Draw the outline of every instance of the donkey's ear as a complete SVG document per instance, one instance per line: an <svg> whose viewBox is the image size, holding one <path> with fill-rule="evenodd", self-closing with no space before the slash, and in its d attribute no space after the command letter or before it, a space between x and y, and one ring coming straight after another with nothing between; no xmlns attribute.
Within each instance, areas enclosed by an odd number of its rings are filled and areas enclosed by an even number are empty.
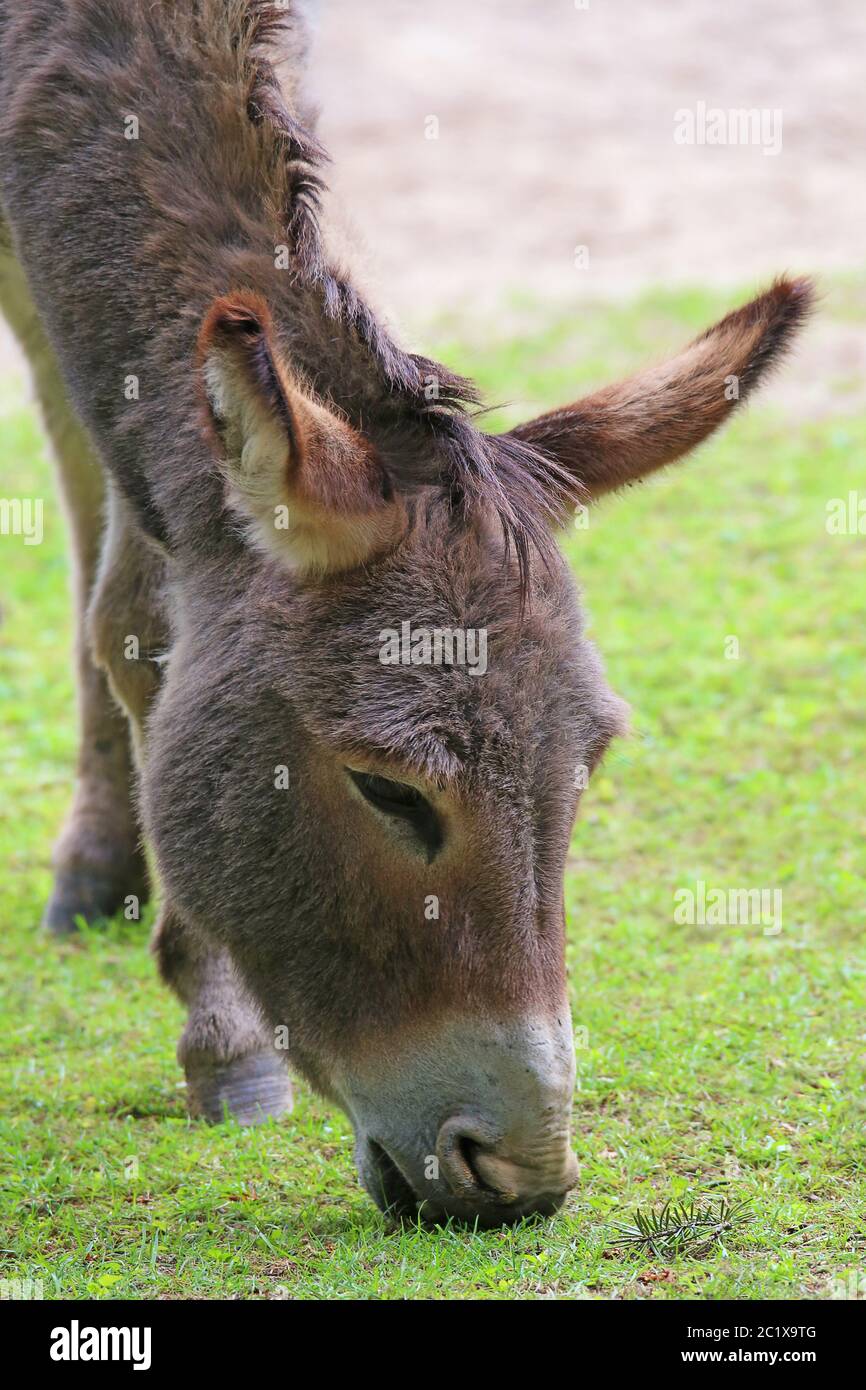
<svg viewBox="0 0 866 1390"><path fill-rule="evenodd" d="M296 570L324 572L349 568L394 545L402 532L405 517L382 465L371 446L347 422L306 394L293 382L279 352L268 307L260 297L244 291L213 302L198 337L199 361L206 402L208 432L229 484L228 504L253 524L249 530L254 540Z"/></svg>
<svg viewBox="0 0 866 1390"><path fill-rule="evenodd" d="M542 416L511 431L511 437L533 445L557 461L574 481L576 495L591 500L609 491L638 480L691 451L723 423L785 351L812 306L814 291L810 281L780 279L765 293L719 322L668 363L649 369L617 385L607 387L563 409Z"/></svg>

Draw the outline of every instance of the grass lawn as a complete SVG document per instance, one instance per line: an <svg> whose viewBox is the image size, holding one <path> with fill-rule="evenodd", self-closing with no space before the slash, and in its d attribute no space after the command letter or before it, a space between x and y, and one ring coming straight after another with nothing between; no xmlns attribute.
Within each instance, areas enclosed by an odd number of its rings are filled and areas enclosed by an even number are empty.
<svg viewBox="0 0 866 1390"><path fill-rule="evenodd" d="M827 534L826 500L865 490L866 417L794 426L757 404L685 468L606 504L567 539L614 688L633 704L634 735L616 747L590 787L574 835L566 887L571 985L579 1041L574 1119L582 1182L557 1220L491 1233L389 1229L355 1180L349 1122L299 1085L294 1115L252 1131L188 1122L175 1050L182 1010L159 984L147 951L148 923L117 925L67 946L44 940L36 928L49 888L50 845L70 797L75 735L64 531L35 414L6 393L0 427L0 495L45 497L45 542L36 548L0 535L3 584L0 638L0 951L2 958L0 1145L0 1278L42 1279L46 1297L739 1298L834 1297L866 1280L866 1165L864 1161L866 729L866 537ZM549 405L671 349L734 301L678 291L544 325L489 351L445 347L453 364L478 375L490 399ZM620 1247L616 1223L668 1199L719 1198L749 1202L749 1221L708 1247L655 1253ZM673 894L700 879L710 887L782 890L782 927L678 925Z"/></svg>

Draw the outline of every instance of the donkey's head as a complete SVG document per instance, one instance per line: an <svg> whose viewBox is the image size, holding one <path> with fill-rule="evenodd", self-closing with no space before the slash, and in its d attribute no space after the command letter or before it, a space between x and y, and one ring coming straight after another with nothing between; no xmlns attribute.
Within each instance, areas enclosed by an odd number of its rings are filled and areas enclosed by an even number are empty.
<svg viewBox="0 0 866 1390"><path fill-rule="evenodd" d="M243 292L215 303L201 332L201 367L213 451L244 535L234 561L185 586L166 694L153 723L146 787L149 818L171 894L185 915L225 940L271 1025L284 1028L290 1060L353 1119L361 1180L382 1207L493 1223L556 1208L576 1179L569 1139L573 1052L564 963L563 871L580 791L624 719L582 624L569 569L552 546L521 570L521 545L547 528L546 516L644 476L697 446L747 393L783 346L808 306L808 285L783 281L699 339L674 361L497 438L479 435L462 419L463 474L451 447L445 484L400 485L406 439L371 420L363 432L310 392L293 370L263 300ZM520 489L520 466L533 483Z"/></svg>

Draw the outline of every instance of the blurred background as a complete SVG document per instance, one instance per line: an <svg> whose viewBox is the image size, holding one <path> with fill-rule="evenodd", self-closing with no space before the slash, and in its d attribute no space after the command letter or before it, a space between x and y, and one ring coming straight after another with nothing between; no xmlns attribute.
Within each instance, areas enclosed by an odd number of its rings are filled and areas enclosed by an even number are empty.
<svg viewBox="0 0 866 1390"><path fill-rule="evenodd" d="M428 7L409 0L378 0L372 8L346 0L321 0L314 86L322 107L322 135L334 158L333 184L342 196L383 301L414 338L445 322L473 335L512 334L531 304L579 314L586 299L620 297L657 285L751 286L781 271L839 272L862 267L866 232L866 7L858 0L727 0L668 0L662 4L558 0L444 0ZM810 335L794 372L776 383L776 394L799 413L825 407L829 377L866 377L866 336L859 325L823 322ZM713 108L781 112L781 149L767 154L759 145L679 145L674 138L677 111Z"/></svg>
<svg viewBox="0 0 866 1390"><path fill-rule="evenodd" d="M407 0L306 0L319 14L312 87L322 109L321 132L334 160L330 178L351 234L353 266L361 259L375 297L413 341L455 327L461 338L511 335L537 305L578 314L586 300L626 296L655 285L751 286L782 270L842 272L862 265L866 230L866 7L861 0L726 0L665 0L664 5L612 0L443 0L428 6ZM866 336L860 326L836 322L813 330L797 370L774 389L798 413L824 408L829 376L866 377ZM781 112L781 148L774 154L753 145L676 144L677 111L711 108ZM17 374L17 355L4 324L0 329L0 365Z"/></svg>

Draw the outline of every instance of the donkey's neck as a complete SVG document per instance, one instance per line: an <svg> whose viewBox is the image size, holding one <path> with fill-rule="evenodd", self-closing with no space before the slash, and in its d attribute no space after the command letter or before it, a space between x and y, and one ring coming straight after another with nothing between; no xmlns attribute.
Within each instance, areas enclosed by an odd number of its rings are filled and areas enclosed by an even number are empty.
<svg viewBox="0 0 866 1390"><path fill-rule="evenodd" d="M74 0L30 0L26 19L8 21L2 33L0 100L3 132L2 189L16 244L78 410L144 528L175 550L210 552L223 544L223 485L204 435L194 343L211 300L233 288L248 288L267 299L288 356L321 390L333 381L361 413L371 366L353 324L342 330L323 313L323 295L333 297L314 216L319 190L315 145L298 123L294 101L307 44L301 11L247 0L183 0L171 6L133 0L105 11ZM278 44L284 96L264 54Z"/></svg>

